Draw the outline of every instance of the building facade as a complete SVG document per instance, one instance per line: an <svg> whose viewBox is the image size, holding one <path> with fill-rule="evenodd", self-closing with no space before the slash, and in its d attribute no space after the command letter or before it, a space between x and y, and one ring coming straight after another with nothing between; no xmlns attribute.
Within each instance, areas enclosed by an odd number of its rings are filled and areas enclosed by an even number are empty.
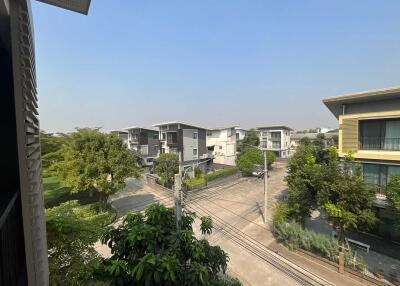
<svg viewBox="0 0 400 286"><path fill-rule="evenodd" d="M127 132L127 143L128 149L133 151L142 158L142 164L145 166L151 166L158 156L160 152L159 132L156 130L138 127L134 126L135 127L130 127L126 128Z"/></svg>
<svg viewBox="0 0 400 286"><path fill-rule="evenodd" d="M128 132L123 130L111 130L110 133L111 134L115 135L122 140L124 144L128 146Z"/></svg>
<svg viewBox="0 0 400 286"><path fill-rule="evenodd" d="M236 166L236 152L237 150L236 131L235 127L229 127L227 128L218 128L208 129L206 135L206 142L209 154L213 157L213 163L225 165Z"/></svg>
<svg viewBox="0 0 400 286"><path fill-rule="evenodd" d="M339 121L339 156L342 157L351 152L357 162L361 164L363 172L364 181L376 190L377 194L376 207L377 214L380 219L380 223L376 232L382 236L393 240L400 241L400 233L395 230L394 223L394 217L387 208L387 203L385 195L385 188L390 180L391 176L400 174L400 88L389 88L346 95L323 100L324 103Z"/></svg>
<svg viewBox="0 0 400 286"><path fill-rule="evenodd" d="M235 128L236 136L236 141L239 141L244 139L248 131L242 128L238 127Z"/></svg>
<svg viewBox="0 0 400 286"><path fill-rule="evenodd" d="M285 126L268 126L266 127L258 127L257 129L259 133L260 140L260 144L259 146L275 153L278 157L282 158L286 158L290 157L292 153L291 148L291 138L290 140L292 129Z"/></svg>
<svg viewBox="0 0 400 286"><path fill-rule="evenodd" d="M181 154L182 162L187 165L190 165L194 163L198 163L210 159L206 143L206 129L199 127L176 121L166 122L153 125L159 128L160 153L172 153Z"/></svg>

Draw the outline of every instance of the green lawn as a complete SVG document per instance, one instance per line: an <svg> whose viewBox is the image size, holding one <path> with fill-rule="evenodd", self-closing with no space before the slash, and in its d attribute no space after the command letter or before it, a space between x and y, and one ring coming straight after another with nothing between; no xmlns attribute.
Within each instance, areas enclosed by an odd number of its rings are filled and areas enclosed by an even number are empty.
<svg viewBox="0 0 400 286"><path fill-rule="evenodd" d="M97 195L90 196L88 192L84 192L80 193L72 194L70 188L66 187L62 187L58 178L56 177L47 177L43 179L44 195L45 207L48 208L56 206L64 202L71 200L78 200L81 205L86 205L98 201Z"/></svg>

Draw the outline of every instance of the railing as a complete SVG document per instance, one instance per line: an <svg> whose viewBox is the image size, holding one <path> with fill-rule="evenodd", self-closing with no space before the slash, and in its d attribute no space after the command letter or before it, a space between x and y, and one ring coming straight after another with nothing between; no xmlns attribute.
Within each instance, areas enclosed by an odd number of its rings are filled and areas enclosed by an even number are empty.
<svg viewBox="0 0 400 286"><path fill-rule="evenodd" d="M2 212L0 215L0 285L27 285L26 266L24 247L22 221L21 205L18 197L18 193L15 193L8 202L4 209L0 209Z"/></svg>
<svg viewBox="0 0 400 286"><path fill-rule="evenodd" d="M400 138L394 138L374 137L361 137L360 144L360 149L363 150L382 150L395 151L399 151L400 149Z"/></svg>

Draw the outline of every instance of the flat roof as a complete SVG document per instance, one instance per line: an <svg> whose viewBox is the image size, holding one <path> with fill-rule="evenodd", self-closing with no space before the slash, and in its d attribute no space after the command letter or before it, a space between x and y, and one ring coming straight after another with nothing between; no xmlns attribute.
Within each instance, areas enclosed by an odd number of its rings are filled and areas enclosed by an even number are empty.
<svg viewBox="0 0 400 286"><path fill-rule="evenodd" d="M226 127L220 127L208 128L206 129L212 131L215 130L222 130L227 129L236 128L239 126L230 126Z"/></svg>
<svg viewBox="0 0 400 286"><path fill-rule="evenodd" d="M158 123L153 125L153 127L158 127L166 125L179 124L187 125L187 126L203 129L208 129L206 128L195 125L187 123L180 121L167 121L165 122Z"/></svg>
<svg viewBox="0 0 400 286"><path fill-rule="evenodd" d="M38 0L38 1L65 9L87 15L90 7L91 0Z"/></svg>
<svg viewBox="0 0 400 286"><path fill-rule="evenodd" d="M135 126L131 126L129 127L123 128L124 130L128 130L141 129L151 131L157 132L159 131L151 128L145 127Z"/></svg>
<svg viewBox="0 0 400 286"><path fill-rule="evenodd" d="M378 89L360 92L352 93L328 98L321 100L334 115L337 119L342 112L342 105L347 104L357 103L370 102L391 99L400 98L400 87L389 87L391 88Z"/></svg>
<svg viewBox="0 0 400 286"><path fill-rule="evenodd" d="M283 129L291 131L293 130L292 128L282 125L278 125L276 126L267 126L259 127L255 128L258 130L263 129Z"/></svg>

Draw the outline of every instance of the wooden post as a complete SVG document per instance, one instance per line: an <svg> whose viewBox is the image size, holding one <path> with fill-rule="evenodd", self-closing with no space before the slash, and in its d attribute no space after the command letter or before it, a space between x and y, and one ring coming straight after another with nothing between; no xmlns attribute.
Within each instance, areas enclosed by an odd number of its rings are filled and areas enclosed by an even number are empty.
<svg viewBox="0 0 400 286"><path fill-rule="evenodd" d="M344 253L345 252L341 251L339 253L339 267L338 269L339 273L344 273L344 264L345 260Z"/></svg>

